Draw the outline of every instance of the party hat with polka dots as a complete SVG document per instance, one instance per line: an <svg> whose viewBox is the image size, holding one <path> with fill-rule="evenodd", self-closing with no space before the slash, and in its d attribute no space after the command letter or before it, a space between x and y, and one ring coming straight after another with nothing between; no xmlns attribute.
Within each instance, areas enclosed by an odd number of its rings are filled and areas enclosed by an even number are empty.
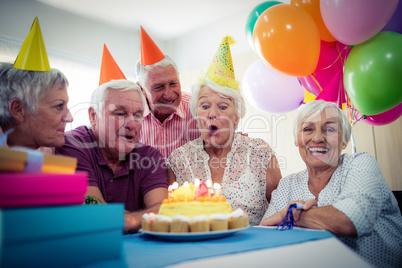
<svg viewBox="0 0 402 268"><path fill-rule="evenodd" d="M100 74L100 78L99 85L101 85L112 80L125 79L127 78L125 76L115 61L108 49L106 45L104 44L102 59Z"/></svg>
<svg viewBox="0 0 402 268"><path fill-rule="evenodd" d="M14 63L14 67L18 69L26 70L31 71L49 71L50 67L47 54L42 36L38 18L36 16L32 25L29 33L22 45L19 53Z"/></svg>
<svg viewBox="0 0 402 268"><path fill-rule="evenodd" d="M216 53L206 73L206 77L210 79L219 85L231 88L239 91L239 82L235 80L234 70L233 67L232 58L229 46L235 43L231 36L225 36L222 40Z"/></svg>

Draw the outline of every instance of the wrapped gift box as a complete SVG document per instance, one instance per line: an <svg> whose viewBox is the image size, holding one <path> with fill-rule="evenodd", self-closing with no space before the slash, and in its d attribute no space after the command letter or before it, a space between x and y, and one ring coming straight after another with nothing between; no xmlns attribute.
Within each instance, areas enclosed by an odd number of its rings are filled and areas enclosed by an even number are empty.
<svg viewBox="0 0 402 268"><path fill-rule="evenodd" d="M0 171L7 172L14 172L37 173L61 173L74 174L77 164L77 159L72 157L58 155L46 154L42 152L35 150L19 146L18 146L8 148L4 147L0 147Z"/></svg>
<svg viewBox="0 0 402 268"><path fill-rule="evenodd" d="M87 190L87 174L84 172L78 172L74 174L51 174L29 173L0 173L0 207L22 207L43 206L60 205L83 204L85 200L85 194Z"/></svg>
<svg viewBox="0 0 402 268"><path fill-rule="evenodd" d="M82 205L53 207L0 209L0 216L1 237L0 244L0 267L72 267L120 257L122 249L122 237L124 222L124 204L107 204L105 205Z"/></svg>

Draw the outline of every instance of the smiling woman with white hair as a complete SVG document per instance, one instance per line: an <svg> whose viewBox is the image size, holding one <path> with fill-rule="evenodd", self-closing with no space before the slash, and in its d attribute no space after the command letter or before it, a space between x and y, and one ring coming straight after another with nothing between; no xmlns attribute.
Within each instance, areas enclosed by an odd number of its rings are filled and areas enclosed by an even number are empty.
<svg viewBox="0 0 402 268"><path fill-rule="evenodd" d="M232 209L241 208L248 216L250 225L258 225L264 214L271 196L271 192L275 189L281 176L276 157L268 143L261 139L251 138L234 132L245 113L245 105L244 100L240 93L237 81L234 79L233 68L231 64L231 58L221 63L220 60L227 57L218 55L211 65L205 78L194 85L190 108L201 132L202 136L174 150L167 160L169 184L177 181L180 185L187 181L193 183L197 177L202 182L209 180L213 183L219 183L221 187L221 193L231 205ZM221 45L222 49L218 51L226 55L230 54L228 40L224 39ZM221 75L214 76L217 72ZM230 62L229 66L224 64ZM224 66L215 66L220 64Z"/></svg>
<svg viewBox="0 0 402 268"><path fill-rule="evenodd" d="M306 164L307 169L281 179L277 189L272 193L272 199L261 225L278 225L285 218L290 204L297 203L304 204L301 210L293 209L295 225L302 227L327 230L335 235L374 265L380 267L402 267L402 220L398 204L392 192L388 186L374 157L366 153L356 153L352 155L340 154L346 146L351 136L351 128L347 116L333 103L320 100L308 102L300 109L294 124L295 143L303 160Z"/></svg>

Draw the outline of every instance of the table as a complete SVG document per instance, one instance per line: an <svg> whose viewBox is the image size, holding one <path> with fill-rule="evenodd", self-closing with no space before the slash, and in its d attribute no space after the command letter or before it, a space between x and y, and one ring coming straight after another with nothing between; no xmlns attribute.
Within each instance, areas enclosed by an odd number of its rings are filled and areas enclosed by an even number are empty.
<svg viewBox="0 0 402 268"><path fill-rule="evenodd" d="M144 234L139 234L124 236L123 243L123 252L120 259L94 263L84 267L88 268L131 267L166 267L174 268L187 267L266 267L335 267L372 267L366 261L328 232L322 231L297 228L285 231L279 231L271 227L251 227L226 237L196 242L186 242L168 241Z"/></svg>
<svg viewBox="0 0 402 268"><path fill-rule="evenodd" d="M248 267L253 268L264 267L292 267L303 268L324 267L328 268L351 267L358 268L369 267L373 267L335 237L293 245L281 247L258 250L241 253L232 254L196 260L188 261L177 264L166 266L168 268L185 268L189 267L194 268L217 267Z"/></svg>

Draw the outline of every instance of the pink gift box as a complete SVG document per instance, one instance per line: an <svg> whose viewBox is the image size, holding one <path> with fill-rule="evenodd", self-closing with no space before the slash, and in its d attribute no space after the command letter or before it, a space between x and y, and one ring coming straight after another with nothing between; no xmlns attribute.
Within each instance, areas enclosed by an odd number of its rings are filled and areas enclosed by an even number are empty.
<svg viewBox="0 0 402 268"><path fill-rule="evenodd" d="M25 207L46 206L83 204L85 199L85 194L87 190L87 174L84 172L78 172L74 174L39 174L17 173L0 173L0 207Z"/></svg>

